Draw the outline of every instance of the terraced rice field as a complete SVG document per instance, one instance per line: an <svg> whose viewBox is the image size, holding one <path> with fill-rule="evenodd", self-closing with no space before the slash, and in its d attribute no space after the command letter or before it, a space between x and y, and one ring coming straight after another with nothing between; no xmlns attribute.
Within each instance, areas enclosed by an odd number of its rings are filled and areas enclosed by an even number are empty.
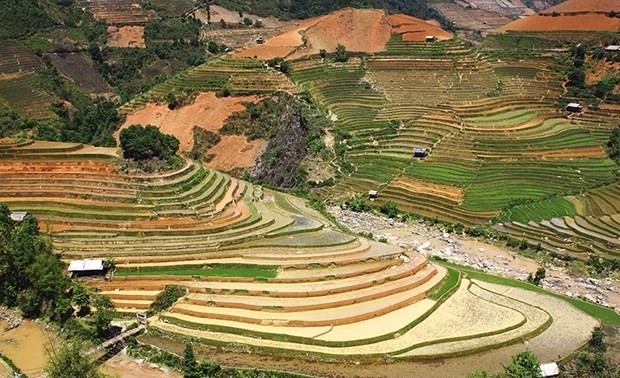
<svg viewBox="0 0 620 378"><path fill-rule="evenodd" d="M543 59L505 60L491 59L477 53L455 39L433 43L404 42L395 38L388 45L388 51L362 61L353 59L345 64L329 64L317 60L295 62L292 78L301 88L306 89L333 114L338 128L346 133L346 160L355 167L355 172L339 181L334 187L318 189L317 194L338 201L373 190L379 190L378 204L393 200L400 209L465 225L487 223L518 203L544 201L551 212L515 209L514 220L522 223L549 219L552 214L573 216L579 214L560 197L566 193L578 193L615 182L617 166L607 158L604 147L620 116L612 111L594 110L578 117L563 118L558 100L562 92L560 80L548 67L551 61ZM613 251L619 234L615 228L609 227L602 234L612 238L605 248L585 247L586 240L579 239L579 250ZM413 158L413 147L425 147L430 153L423 159ZM596 216L612 216L618 213L614 206L606 206ZM504 224L501 229L522 237L523 233ZM542 247L556 251L552 244L542 242ZM543 238L539 235L526 237L532 241Z"/></svg>
<svg viewBox="0 0 620 378"><path fill-rule="evenodd" d="M22 44L11 42L2 42L0 45L0 99L5 101L22 116L33 118L42 118L52 116L54 114L49 108L53 98L41 90L36 83L37 79L34 71L45 66L40 58Z"/></svg>
<svg viewBox="0 0 620 378"><path fill-rule="evenodd" d="M127 114L149 102L163 101L165 95L169 93L187 93L211 91L216 92L226 87L231 93L240 95L251 94L267 94L282 90L294 93L298 91L296 86L281 72L267 68L264 62L246 59L230 59L222 60L215 58L202 65L183 72L143 94L121 107L121 113Z"/></svg>
<svg viewBox="0 0 620 378"><path fill-rule="evenodd" d="M80 0L84 5L94 16L97 19L113 25L128 25L143 24L150 20L158 17L155 11L151 10L146 10L141 7L139 2L132 0Z"/></svg>
<svg viewBox="0 0 620 378"><path fill-rule="evenodd" d="M267 353L354 358L391 356L402 359L426 359L457 356L532 339L557 342L556 322L576 317L584 322L561 339L564 356L584 343L596 321L569 306L541 299L534 305L525 303L522 292L471 281L453 269L428 262L424 256L341 232L300 199L243 182L190 161L177 171L147 177L118 172L116 151L73 144L23 141L3 144L0 148L0 202L8 203L12 210L27 210L39 217L41 229L50 232L54 250L64 259L115 257L118 270L113 280L90 280L86 283L112 299L120 313L132 316L135 311L146 311L166 285L181 285L188 291L168 309L154 316L148 326L171 336L190 336L211 345L238 344Z"/></svg>

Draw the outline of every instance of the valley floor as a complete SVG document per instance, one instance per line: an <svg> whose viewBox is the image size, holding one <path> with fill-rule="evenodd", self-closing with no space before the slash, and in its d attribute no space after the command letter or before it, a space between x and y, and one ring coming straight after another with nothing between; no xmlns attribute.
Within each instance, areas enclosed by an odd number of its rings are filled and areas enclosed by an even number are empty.
<svg viewBox="0 0 620 378"><path fill-rule="evenodd" d="M372 233L375 239L385 238L388 242L406 249L411 249L426 255L444 258L450 262L476 268L492 274L504 276L521 280L525 280L529 273L533 273L540 267L540 263L519 255L504 248L454 234L443 233L439 229L418 224L404 223L367 213L358 213L346 210L342 210L338 207L331 207L330 211L340 223L354 232ZM594 302L620 311L620 282L610 279L598 280L589 278L571 277L564 268L549 263L545 265L547 277L542 284L544 288L549 289L561 294L575 297L582 296Z"/></svg>

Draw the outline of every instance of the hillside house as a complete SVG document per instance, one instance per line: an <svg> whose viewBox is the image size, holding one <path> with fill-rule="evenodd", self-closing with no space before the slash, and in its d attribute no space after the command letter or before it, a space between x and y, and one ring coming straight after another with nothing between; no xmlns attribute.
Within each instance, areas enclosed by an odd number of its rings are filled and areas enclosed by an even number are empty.
<svg viewBox="0 0 620 378"><path fill-rule="evenodd" d="M22 222L26 217L29 213L25 211L14 211L10 213L10 219L15 222Z"/></svg>
<svg viewBox="0 0 620 378"><path fill-rule="evenodd" d="M99 259L93 259L91 260L73 260L70 264L68 270L70 274L74 277L95 276L104 276L104 265L103 260Z"/></svg>
<svg viewBox="0 0 620 378"><path fill-rule="evenodd" d="M566 106L565 110L569 112L581 112L583 108L579 103L570 103Z"/></svg>
<svg viewBox="0 0 620 378"><path fill-rule="evenodd" d="M425 42L434 42L436 39L436 37L431 35L425 37Z"/></svg>
<svg viewBox="0 0 620 378"><path fill-rule="evenodd" d="M610 45L605 47L605 52L612 53L616 53L620 52L620 45Z"/></svg>
<svg viewBox="0 0 620 378"><path fill-rule="evenodd" d="M376 190L370 190L368 194L370 199L374 199L378 198L378 191Z"/></svg>
<svg viewBox="0 0 620 378"><path fill-rule="evenodd" d="M263 44L265 43L265 39L262 37L257 38L255 41L257 44Z"/></svg>
<svg viewBox="0 0 620 378"><path fill-rule="evenodd" d="M427 149L422 147L414 147L413 150L413 156L415 157L422 158L426 156L427 154Z"/></svg>
<svg viewBox="0 0 620 378"><path fill-rule="evenodd" d="M554 362L550 363L546 364L540 365L540 368L542 375L543 378L552 377L558 377L560 373L559 368L559 366Z"/></svg>

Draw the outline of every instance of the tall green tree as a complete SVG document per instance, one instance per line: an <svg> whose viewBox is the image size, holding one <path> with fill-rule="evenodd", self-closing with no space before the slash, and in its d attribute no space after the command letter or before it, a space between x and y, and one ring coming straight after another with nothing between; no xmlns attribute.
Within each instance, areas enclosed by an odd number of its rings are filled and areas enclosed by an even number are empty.
<svg viewBox="0 0 620 378"><path fill-rule="evenodd" d="M201 373L193 351L193 348L191 344L186 344L183 356L183 362L182 371L185 378L200 378L203 376Z"/></svg>
<svg viewBox="0 0 620 378"><path fill-rule="evenodd" d="M106 378L107 376L99 372L97 364L84 353L85 346L77 343L73 343L63 346L55 351L51 351L45 371L49 378Z"/></svg>
<svg viewBox="0 0 620 378"><path fill-rule="evenodd" d="M110 298L106 296L100 295L94 299L93 303L96 310L94 317L94 324L96 332L99 337L104 337L107 335L111 321L113 320L116 314L114 305Z"/></svg>
<svg viewBox="0 0 620 378"><path fill-rule="evenodd" d="M513 356L512 357L512 364L505 368L505 373L508 378L542 378L542 373L540 369L540 362L537 356L528 349Z"/></svg>

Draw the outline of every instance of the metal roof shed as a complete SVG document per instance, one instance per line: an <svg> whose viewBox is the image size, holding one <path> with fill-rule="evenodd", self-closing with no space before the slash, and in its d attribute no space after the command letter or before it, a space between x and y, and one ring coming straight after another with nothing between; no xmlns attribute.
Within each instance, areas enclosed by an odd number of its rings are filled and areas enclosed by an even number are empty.
<svg viewBox="0 0 620 378"><path fill-rule="evenodd" d="M560 375L559 366L554 362L550 363L546 364L540 365L540 368L543 378L550 377L556 377Z"/></svg>
<svg viewBox="0 0 620 378"><path fill-rule="evenodd" d="M10 213L10 218L15 222L22 222L28 214L28 212L24 211L14 211Z"/></svg>
<svg viewBox="0 0 620 378"><path fill-rule="evenodd" d="M73 273L80 272L88 272L103 271L104 267L103 260L99 259L94 259L92 260L75 260L71 261L68 271Z"/></svg>

